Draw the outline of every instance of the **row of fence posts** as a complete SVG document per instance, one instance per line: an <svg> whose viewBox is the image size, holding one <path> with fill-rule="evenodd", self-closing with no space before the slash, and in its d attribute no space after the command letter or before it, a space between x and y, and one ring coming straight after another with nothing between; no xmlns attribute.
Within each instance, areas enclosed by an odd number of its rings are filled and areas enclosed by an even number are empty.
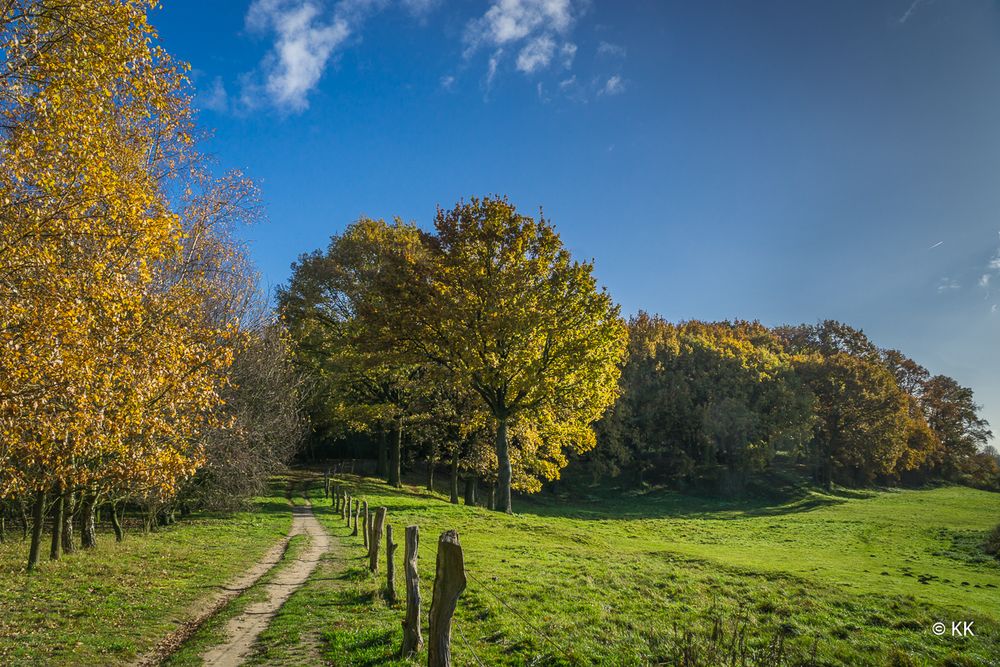
<svg viewBox="0 0 1000 667"><path fill-rule="evenodd" d="M451 667L451 653L450 649L452 622L458 599L467 584L462 547L456 530L447 530L439 537L436 565L429 616L428 667ZM396 602L394 554L399 545L394 542L393 529L387 522L387 507L380 507L371 513L367 501L351 496L347 489L335 483L328 467L324 476L324 495L332 499L333 512L339 512L353 536L357 536L360 530L368 556L368 568L373 573L377 573L383 531L386 539L386 599L391 604ZM401 655L406 658L412 657L421 651L424 645L421 629L421 599L419 586L418 559L419 529L417 525L406 526L404 540L404 575L406 598Z"/></svg>

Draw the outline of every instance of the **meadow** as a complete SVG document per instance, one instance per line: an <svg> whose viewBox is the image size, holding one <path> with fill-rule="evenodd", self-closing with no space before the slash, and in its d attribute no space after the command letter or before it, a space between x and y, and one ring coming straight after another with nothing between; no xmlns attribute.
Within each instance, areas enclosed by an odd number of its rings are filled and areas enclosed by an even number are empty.
<svg viewBox="0 0 1000 667"><path fill-rule="evenodd" d="M116 543L110 529L99 531L97 548L65 555L56 562L45 561L33 572L25 572L26 543L10 532L0 548L0 666L67 665L126 665L188 620L200 603L257 561L276 542L286 534L291 519L282 479L267 497L258 498L248 510L234 514L199 513L144 535L133 522L122 543Z"/></svg>
<svg viewBox="0 0 1000 667"><path fill-rule="evenodd" d="M822 493L812 490L786 502L722 502L663 492L592 498L585 502L550 496L518 500L514 516L448 503L444 496L413 485L397 490L373 480L354 478L346 483L372 506L385 506L398 537L409 523L421 526L420 571L426 613L434 571L437 536L445 529L457 529L464 548L469 584L458 604L452 642L456 665L558 665L723 664L736 657L750 664L879 665L991 665L1000 660L1000 565L981 551L980 544L1000 516L1000 495L958 487L897 491ZM262 637L254 665L307 665L319 658L336 665L411 664L394 656L401 638L402 605L388 606L381 595L385 575L370 575L365 568L362 547L315 486L311 490L317 513L335 539L335 548L311 580L288 601ZM972 621L975 637L950 637L951 622ZM946 636L935 636L931 626L940 620L950 627ZM401 548L396 577L401 579Z"/></svg>
<svg viewBox="0 0 1000 667"><path fill-rule="evenodd" d="M399 490L373 479L350 476L336 480L374 507L385 506L399 542L406 524L420 526L420 568L425 638L438 535L446 529L457 529L464 549L469 584L458 603L452 642L455 665L708 665L729 664L768 665L1000 665L1000 563L983 553L979 545L1000 514L1000 495L961 487L860 492L803 490L786 500L723 501L654 490L645 493L597 491L584 499L550 494L517 499L514 516L447 502L447 496L410 484ZM353 536L324 494L319 474L299 474L292 481L278 480L270 497L258 499L253 510L233 515L196 515L148 535L131 534L119 545L105 533L96 552L70 555L26 575L19 539L0 546L0 664L129 664L193 615L200 602L253 563L289 529L289 504L310 501L334 543L308 582L293 594L258 640L250 665L417 665L426 661L426 652L409 662L398 657L404 601L389 605L384 598L384 558L379 574L368 573L361 537ZM300 554L307 538L296 536L279 566L201 627L165 664L177 667L202 664L200 653L223 638L225 622L261 596L261 585ZM951 637L951 622L972 621L975 637ZM397 590L403 597L402 548L396 554ZM936 621L950 629L941 637L931 630Z"/></svg>

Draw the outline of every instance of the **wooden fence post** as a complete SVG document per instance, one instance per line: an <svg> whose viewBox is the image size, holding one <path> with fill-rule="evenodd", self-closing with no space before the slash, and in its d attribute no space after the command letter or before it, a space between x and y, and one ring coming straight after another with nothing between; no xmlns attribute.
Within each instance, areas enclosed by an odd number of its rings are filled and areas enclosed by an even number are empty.
<svg viewBox="0 0 1000 667"><path fill-rule="evenodd" d="M457 532L452 529L443 533L439 539L431 607L429 615L429 646L428 663L429 667L451 667L450 643L452 619L459 596L465 588L466 584L463 553Z"/></svg>
<svg viewBox="0 0 1000 667"><path fill-rule="evenodd" d="M387 575L387 583L386 598L389 604L394 604L397 599L395 587L394 555L398 546L393 540L393 531L392 526L387 524L385 528L386 532Z"/></svg>
<svg viewBox="0 0 1000 667"><path fill-rule="evenodd" d="M369 512L368 503L366 499L363 503L363 544L366 549L368 548L370 541L371 526Z"/></svg>
<svg viewBox="0 0 1000 667"><path fill-rule="evenodd" d="M385 525L387 511L387 507L378 507L372 520L369 542L369 570L374 573L378 571L378 559L382 533Z"/></svg>
<svg viewBox="0 0 1000 667"><path fill-rule="evenodd" d="M330 497L330 468L331 467L327 466L324 473L324 497Z"/></svg>
<svg viewBox="0 0 1000 667"><path fill-rule="evenodd" d="M355 509L353 513L353 529L352 536L358 536L358 522L360 511L360 502L356 499L354 499Z"/></svg>
<svg viewBox="0 0 1000 667"><path fill-rule="evenodd" d="M419 527L415 525L406 526L405 533L404 573L406 592L406 611L403 623L402 657L408 658L419 652L423 646L420 623L421 609L421 603L417 565L419 536Z"/></svg>

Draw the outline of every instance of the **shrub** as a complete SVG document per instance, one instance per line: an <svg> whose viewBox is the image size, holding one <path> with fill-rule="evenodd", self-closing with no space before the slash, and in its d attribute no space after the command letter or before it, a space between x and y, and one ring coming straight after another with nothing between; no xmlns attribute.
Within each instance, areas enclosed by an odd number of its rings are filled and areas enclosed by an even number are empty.
<svg viewBox="0 0 1000 667"><path fill-rule="evenodd" d="M992 555L999 559L1000 559L1000 524L998 524L991 532L988 536L984 545L984 548L987 553Z"/></svg>

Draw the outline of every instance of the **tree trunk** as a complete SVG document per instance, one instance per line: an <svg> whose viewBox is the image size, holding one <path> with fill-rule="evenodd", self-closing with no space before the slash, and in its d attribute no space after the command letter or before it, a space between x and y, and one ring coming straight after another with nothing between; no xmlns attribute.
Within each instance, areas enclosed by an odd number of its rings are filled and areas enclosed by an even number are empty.
<svg viewBox="0 0 1000 667"><path fill-rule="evenodd" d="M448 530L439 539L431 608L429 614L429 644L428 663L429 667L451 667L450 645L452 620L459 596L466 587L463 553L456 530Z"/></svg>
<svg viewBox="0 0 1000 667"><path fill-rule="evenodd" d="M457 446L456 451L452 454L450 489L451 493L450 502L453 504L458 504L459 502L458 486L459 480L459 466L460 456Z"/></svg>
<svg viewBox="0 0 1000 667"><path fill-rule="evenodd" d="M122 542L124 537L121 520L118 511L118 507L119 503L111 503L110 510L113 530L115 534L116 542Z"/></svg>
<svg viewBox="0 0 1000 667"><path fill-rule="evenodd" d="M403 626L402 656L407 659L421 650L423 646L420 623L421 619L421 603L417 562L418 556L419 529L417 525L410 525L405 530L404 575L407 599L407 603Z"/></svg>
<svg viewBox="0 0 1000 667"><path fill-rule="evenodd" d="M61 484L56 489L56 495L55 500L52 505L52 528L50 550L50 560L58 560L61 554L63 522L65 507L65 495L62 491Z"/></svg>
<svg viewBox="0 0 1000 667"><path fill-rule="evenodd" d="M397 421L397 427L396 438L392 446L390 454L390 459L389 476L388 481L390 485L399 488L402 486L401 481L401 464L402 450L403 428L403 420L401 416Z"/></svg>
<svg viewBox="0 0 1000 667"><path fill-rule="evenodd" d="M62 545L62 550L64 554L70 554L74 552L76 548L73 530L75 507L75 494L71 491L65 494L62 502L64 503L63 512Z"/></svg>
<svg viewBox="0 0 1000 667"><path fill-rule="evenodd" d="M85 549L96 547L96 538L95 511L97 499L93 494L88 493L83 499L81 511L81 547Z"/></svg>
<svg viewBox="0 0 1000 667"><path fill-rule="evenodd" d="M490 484L489 489L489 510L495 510L496 506L496 486L495 482Z"/></svg>
<svg viewBox="0 0 1000 667"><path fill-rule="evenodd" d="M45 501L46 495L44 491L36 491L32 514L33 521L31 537L31 542L27 567L28 571L33 570L37 565L39 561L41 540L43 534Z"/></svg>
<svg viewBox="0 0 1000 667"><path fill-rule="evenodd" d="M512 513L511 496L511 482L512 474L508 443L506 418L498 418L496 436L496 451L499 469L498 478L499 495L497 509L508 514Z"/></svg>
<svg viewBox="0 0 1000 667"><path fill-rule="evenodd" d="M470 506L476 505L477 486L478 481L477 477L473 475L466 478L465 481L465 505Z"/></svg>
<svg viewBox="0 0 1000 667"><path fill-rule="evenodd" d="M388 446L386 432L383 427L379 432L377 459L377 466L376 475L380 478L389 481L388 474L389 470L388 457Z"/></svg>

